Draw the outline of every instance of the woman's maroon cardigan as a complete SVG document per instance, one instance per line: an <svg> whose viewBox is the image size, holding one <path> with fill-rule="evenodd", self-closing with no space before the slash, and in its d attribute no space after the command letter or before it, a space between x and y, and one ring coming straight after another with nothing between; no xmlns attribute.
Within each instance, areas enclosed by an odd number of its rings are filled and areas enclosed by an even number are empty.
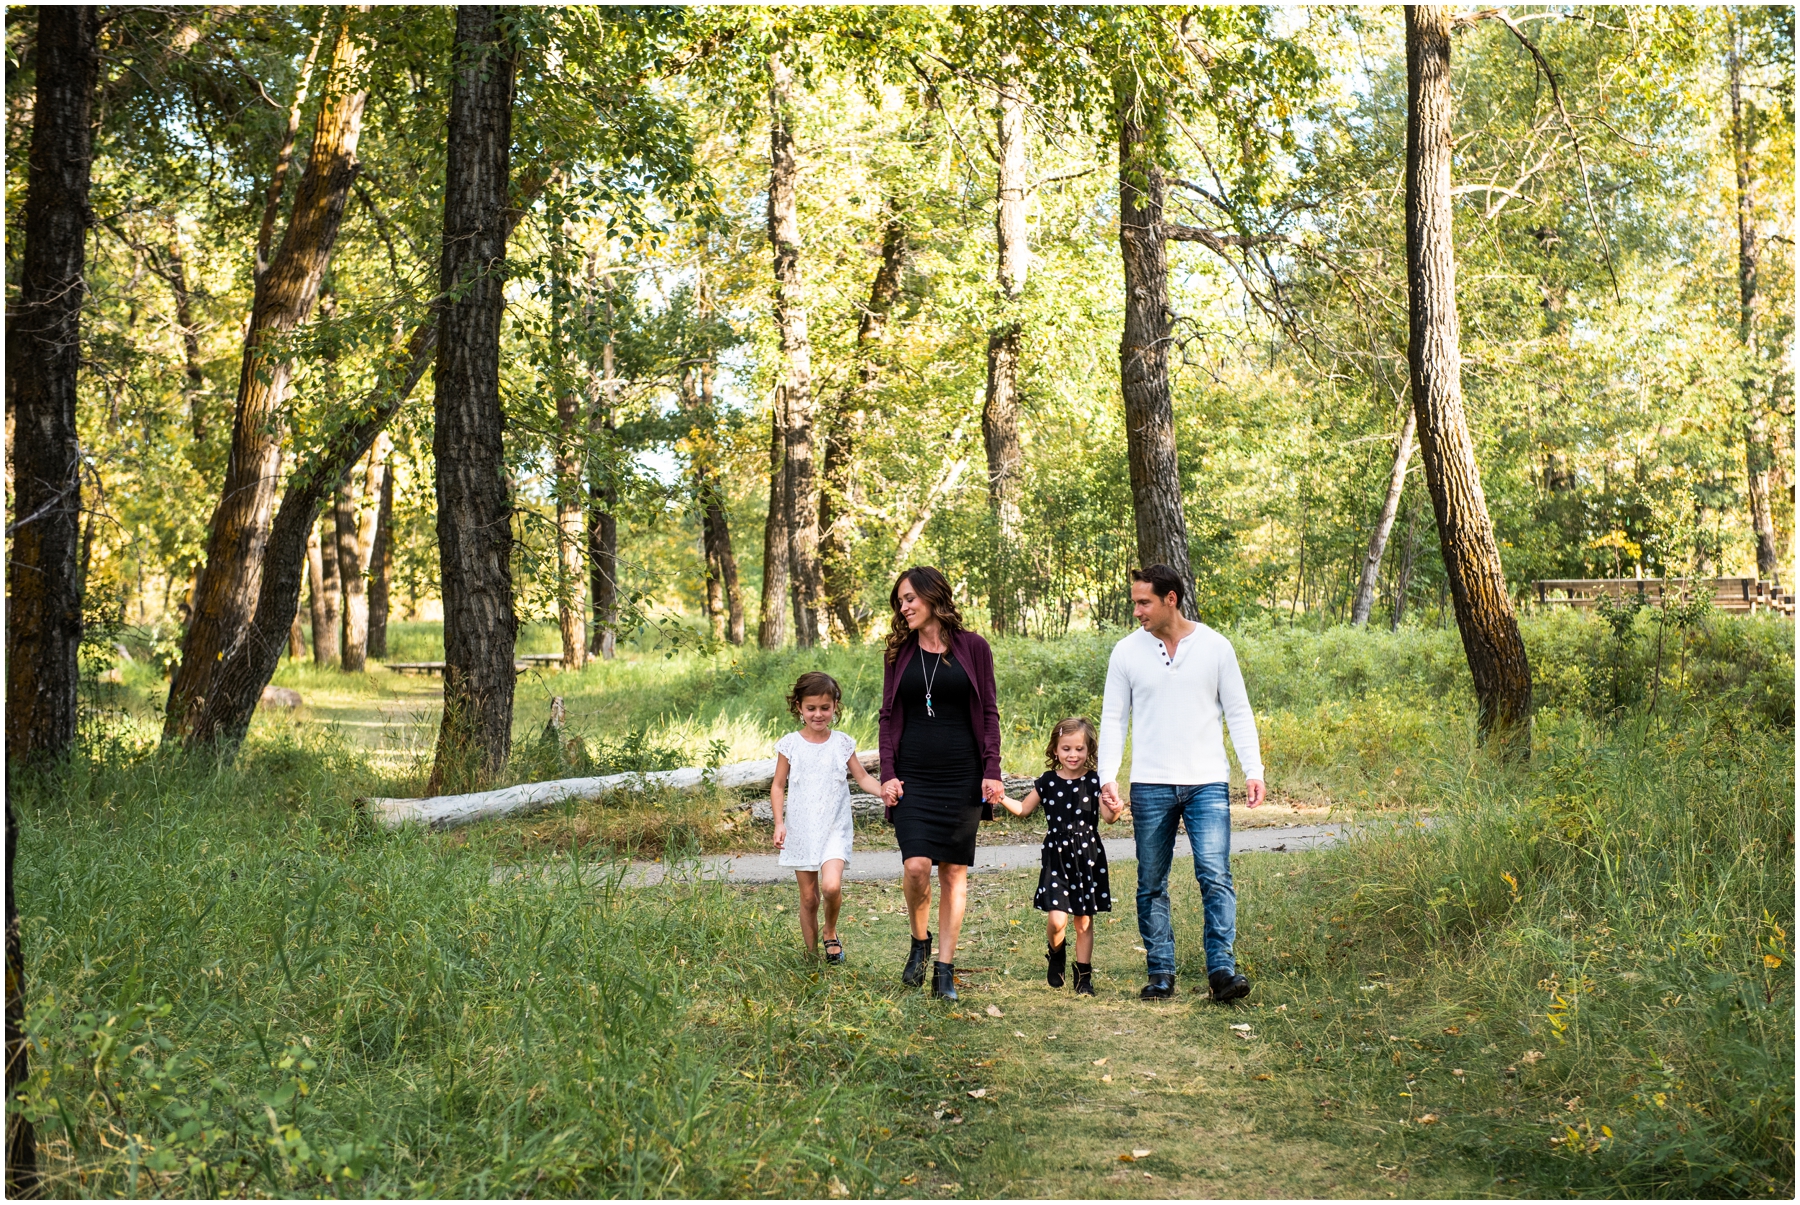
<svg viewBox="0 0 1800 1205"><path fill-rule="evenodd" d="M970 704L970 718L985 779L1001 780L1001 734L992 651L985 638L964 630L953 635L949 642L950 656L961 665L972 683L973 692ZM884 781L896 777L897 751L904 725L904 710L896 707L897 688L902 674L920 648L916 632L901 647L893 663L885 668L879 723L880 776ZM983 820L993 819L992 805L983 800Z"/></svg>

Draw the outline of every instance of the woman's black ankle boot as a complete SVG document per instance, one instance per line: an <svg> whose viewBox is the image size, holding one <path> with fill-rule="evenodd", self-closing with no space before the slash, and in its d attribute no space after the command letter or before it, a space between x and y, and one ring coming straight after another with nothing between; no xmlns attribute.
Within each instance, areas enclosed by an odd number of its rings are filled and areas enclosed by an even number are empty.
<svg viewBox="0 0 1800 1205"><path fill-rule="evenodd" d="M1074 994L1091 996L1095 995L1092 980L1092 963L1075 962L1074 967Z"/></svg>
<svg viewBox="0 0 1800 1205"><path fill-rule="evenodd" d="M906 986L915 987L922 985L925 978L925 967L931 952L932 936L929 930L923 939L913 937L909 956L902 974L902 981Z"/></svg>
<svg viewBox="0 0 1800 1205"><path fill-rule="evenodd" d="M934 973L932 991L934 997L952 1000L959 999L955 985L953 964L939 961L933 964Z"/></svg>
<svg viewBox="0 0 1800 1205"><path fill-rule="evenodd" d="M1064 985L1067 953L1066 941L1063 945L1048 946L1046 956L1048 965L1046 979L1047 985L1052 988L1059 988Z"/></svg>

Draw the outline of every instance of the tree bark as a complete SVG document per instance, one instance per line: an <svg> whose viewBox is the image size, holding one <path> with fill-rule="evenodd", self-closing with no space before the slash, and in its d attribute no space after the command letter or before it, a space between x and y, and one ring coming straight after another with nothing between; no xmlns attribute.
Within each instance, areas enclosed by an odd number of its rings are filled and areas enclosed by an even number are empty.
<svg viewBox="0 0 1800 1205"><path fill-rule="evenodd" d="M166 707L164 738L186 741L204 707L227 652L244 638L258 596L282 456L285 409L292 366L282 351L283 337L308 319L315 305L357 167L355 156L367 92L352 89L359 76L360 46L346 25L341 23L309 157L279 249L257 281L245 340L225 484L210 523L206 559L194 610Z"/></svg>
<svg viewBox="0 0 1800 1205"><path fill-rule="evenodd" d="M264 689L278 664L284 630L292 627L297 609L301 574L311 565L315 601L325 596L317 525L320 511L334 483L370 450L433 361L437 336L435 320L415 328L406 345L404 366L390 387L379 389L354 409L360 417L338 429L320 450L302 462L289 479L271 529L268 548L270 570L262 575L254 618L243 638L223 658L214 689L189 736L189 745L214 744L231 750L241 743ZM315 656L319 645L336 649L335 628L322 607L314 607ZM391 480L390 473L383 478L384 495Z"/></svg>
<svg viewBox="0 0 1800 1205"><path fill-rule="evenodd" d="M176 322L181 332L184 352L185 381L184 388L192 440L197 445L205 441L209 429L205 401L205 379L200 357L199 331L192 309L191 290L188 283L185 263L176 240L172 236L166 247L162 274L169 285L174 302Z"/></svg>
<svg viewBox="0 0 1800 1205"><path fill-rule="evenodd" d="M617 518L618 493L613 461L615 367L612 329L613 309L610 299L607 304L608 335L602 349L602 373L599 392L590 415L590 431L604 461L597 472L589 462L589 517L588 530L593 622L589 634L589 654L609 661L616 656L618 611L617 570Z"/></svg>
<svg viewBox="0 0 1800 1205"><path fill-rule="evenodd" d="M1120 238L1125 288L1125 311L1120 357L1138 556L1142 564L1163 563L1175 571L1187 586L1184 613L1196 619L1189 547L1182 502L1168 361L1172 330L1163 224L1164 183L1154 156L1146 115L1151 100L1138 94L1135 76L1125 72L1115 83L1119 130Z"/></svg>
<svg viewBox="0 0 1800 1205"><path fill-rule="evenodd" d="M41 6L38 15L36 83L24 219L24 247L16 306L6 318L6 398L11 458L11 547L8 560L6 758L65 756L75 741L79 645L83 634L80 570L80 456L76 409L86 231L91 222L89 200L92 154L91 114L98 69L96 8ZM16 1123L8 1113L9 1135Z"/></svg>
<svg viewBox="0 0 1800 1205"><path fill-rule="evenodd" d="M814 413L810 339L799 264L800 236L797 214L798 158L793 132L793 71L778 53L770 55L771 171L768 205L768 230L774 261L774 313L784 360L785 432L784 510L786 514L788 556L796 606L795 625L797 643L803 648L818 645L824 629L824 585L819 564L819 513L813 459Z"/></svg>
<svg viewBox="0 0 1800 1205"><path fill-rule="evenodd" d="M6 990L5 1009L6 1084L8 1106L24 1088L30 1077L29 1052L25 1039L24 965L19 915L16 904L14 871L18 840L18 831L8 788L6 806L5 861ZM36 1143L33 1126L27 1118L9 1107L6 1114L6 1188L9 1199L37 1197L39 1186ZM87 10L78 10L79 20L88 21ZM12 765L8 762L7 777L11 777Z"/></svg>
<svg viewBox="0 0 1800 1205"><path fill-rule="evenodd" d="M574 389L564 389L557 398L559 429L555 457L558 558L557 589L559 630L561 635L564 669L579 670L586 663L587 645L582 589L585 518L581 484L582 440L578 427L580 415L579 397Z"/></svg>
<svg viewBox="0 0 1800 1205"><path fill-rule="evenodd" d="M698 367L699 395L689 436L693 456L695 500L701 513L702 549L707 568L705 588L708 617L713 639L741 645L745 638L744 610L737 568L715 457L714 441L709 433L717 421L714 393L713 364L704 360Z"/></svg>
<svg viewBox="0 0 1800 1205"><path fill-rule="evenodd" d="M361 551L358 546L358 517L351 473L345 473L333 493L331 515L340 588L341 612L339 663L345 672L362 673L366 667L367 627L367 598Z"/></svg>
<svg viewBox="0 0 1800 1205"><path fill-rule="evenodd" d="M763 569L758 642L762 649L778 649L785 643L787 598L789 590L789 536L786 507L787 479L783 412L785 387L777 386L772 406L769 480L770 488L763 546Z"/></svg>
<svg viewBox="0 0 1800 1205"><path fill-rule="evenodd" d="M861 623L857 612L861 589L852 553L856 497L855 450L867 412L875 403L881 368L877 349L886 339L888 319L898 298L908 249L905 221L890 203L884 225L881 260L871 286L869 299L859 318L856 352L858 361L856 381L840 393L830 413L825 441L820 517L821 530L820 559L830 613L845 640L856 643L862 640Z"/></svg>
<svg viewBox="0 0 1800 1205"><path fill-rule="evenodd" d="M510 561L512 508L502 451L504 423L499 390L499 339L503 314L509 165L516 62L502 10L494 6L458 6L448 132L434 438L445 650L444 709L428 792L483 780L501 773L510 757L516 629Z"/></svg>
<svg viewBox="0 0 1800 1205"><path fill-rule="evenodd" d="M324 627L322 631L315 629L315 639L323 642L323 652L316 645L314 655L316 664L335 666L341 665L342 584L335 533L333 529L319 534L321 558L323 591L322 600Z"/></svg>
<svg viewBox="0 0 1800 1205"><path fill-rule="evenodd" d="M370 560L368 657L384 660L388 655L387 638L393 570L393 536L394 472L391 460L383 474L375 534Z"/></svg>
<svg viewBox="0 0 1800 1205"><path fill-rule="evenodd" d="M1019 623L1016 591L1009 584L1008 566L1017 550L1021 520L1019 477L1023 463L1019 431L1019 374L1022 328L1015 311L1029 272L1027 225L1028 162L1025 117L1026 95L1022 85L1011 81L999 94L995 220L1001 321L988 334L986 393L982 417L990 506L999 543L990 590L990 618L994 632L1015 632Z"/></svg>
<svg viewBox="0 0 1800 1205"><path fill-rule="evenodd" d="M330 664L329 656L322 646L335 638L326 602L322 549L316 528L309 528L306 540L307 569L309 582L308 598L314 663L321 666Z"/></svg>
<svg viewBox="0 0 1800 1205"><path fill-rule="evenodd" d="M1409 405L1396 446L1387 492L1372 533L1355 596L1351 617L1351 626L1360 627L1366 624L1373 604L1378 574L1404 488L1407 469L1413 450L1416 416Z"/></svg>
<svg viewBox="0 0 1800 1205"><path fill-rule="evenodd" d="M1449 11L1443 6L1415 6L1405 9L1409 94L1407 154L1406 220L1409 287L1409 371L1417 432L1457 621L1477 694L1479 730L1507 755L1529 758L1532 687L1529 663L1511 603L1463 407L1452 229L1452 112Z"/></svg>
<svg viewBox="0 0 1800 1205"><path fill-rule="evenodd" d="M1742 67L1738 43L1740 32L1736 18L1732 16L1729 27L1728 77L1731 108L1731 128L1736 184L1736 211L1738 242L1739 336L1747 357L1756 358L1758 351L1754 320L1758 289L1758 257L1754 219L1754 185L1750 156L1752 111L1748 114L1742 96ZM1747 373L1741 385L1747 416L1742 428L1745 445L1747 497L1756 544L1758 577L1779 583L1779 549L1769 502L1770 470L1773 460L1765 412L1757 396L1757 385L1754 374Z"/></svg>

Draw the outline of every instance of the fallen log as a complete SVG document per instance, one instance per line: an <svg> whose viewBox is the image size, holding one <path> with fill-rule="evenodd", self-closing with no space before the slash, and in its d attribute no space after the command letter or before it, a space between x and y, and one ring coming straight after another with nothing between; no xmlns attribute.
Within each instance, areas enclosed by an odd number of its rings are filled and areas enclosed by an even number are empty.
<svg viewBox="0 0 1800 1205"><path fill-rule="evenodd" d="M677 790L692 790L710 786L732 789L767 789L772 783L777 762L772 758L720 766L710 770L694 766L665 771L635 772L525 784L476 793L415 799L370 797L357 800L379 823L392 829L415 823L442 830L481 820L545 810L571 800L596 801L618 792L633 792L655 787ZM870 749L858 753L865 767L874 772L879 763L878 751Z"/></svg>

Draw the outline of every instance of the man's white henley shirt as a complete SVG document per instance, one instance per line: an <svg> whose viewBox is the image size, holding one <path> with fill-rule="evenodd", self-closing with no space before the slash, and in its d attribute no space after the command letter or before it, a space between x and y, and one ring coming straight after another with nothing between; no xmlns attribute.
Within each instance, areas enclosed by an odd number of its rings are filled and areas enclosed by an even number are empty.
<svg viewBox="0 0 1800 1205"><path fill-rule="evenodd" d="M1098 768L1101 784L1118 781L1129 724L1133 748L1131 781L1188 786L1229 781L1229 764L1224 748L1221 718L1228 724L1238 758L1247 779L1262 779L1263 767L1255 722L1233 646L1224 636L1204 624L1196 624L1194 631L1180 641L1171 660L1162 641L1142 628L1120 639L1110 654L1099 735Z"/></svg>

